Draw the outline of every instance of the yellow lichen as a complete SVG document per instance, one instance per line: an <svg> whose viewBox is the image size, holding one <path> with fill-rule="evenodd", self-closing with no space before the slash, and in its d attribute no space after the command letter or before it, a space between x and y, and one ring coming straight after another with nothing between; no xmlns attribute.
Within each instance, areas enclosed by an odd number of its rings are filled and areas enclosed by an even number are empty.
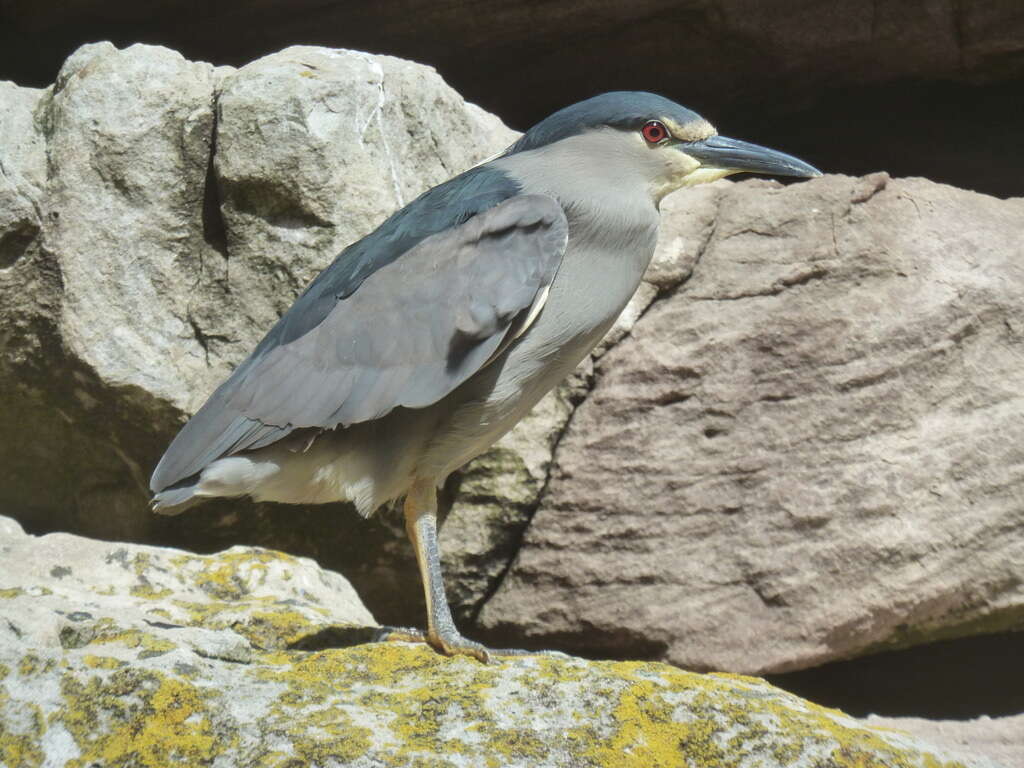
<svg viewBox="0 0 1024 768"><path fill-rule="evenodd" d="M288 686L275 705L271 720L281 724L295 723L314 707L314 730L333 744L333 737L350 726L338 713L339 706L377 714L381 722L370 743L358 735L345 754L352 758L366 748L379 764L404 764L419 754L460 754L469 759L488 756L481 764L499 766L513 760L539 764L554 751L578 756L578 766L629 768L727 768L741 764L752 754L772 755L783 765L814 754L830 753L833 764L847 768L923 768L919 752L906 753L877 734L841 724L841 713L806 703L751 678L687 673L662 664L619 663L569 664L559 659L537 658L527 668L502 659L485 666L464 658L445 659L420 646L389 644L308 653L286 652L260 655L261 665L252 671L257 677ZM487 702L503 665L521 674L515 686L530 693L518 706L539 708L538 702L559 700L565 685L580 680L588 696L611 705L558 734L500 725L501 700ZM305 726L285 726L283 733L304 756L315 759Z"/></svg>
<svg viewBox="0 0 1024 768"><path fill-rule="evenodd" d="M780 701L776 698L769 705L785 732L794 740L822 743L833 739L838 745L832 750L831 759L841 768L911 768L920 764L920 753L907 753L884 738L882 732L861 727L859 723L844 725L836 719L847 717L840 711L800 700L800 705L807 710L806 715L789 702ZM932 756L925 754L924 758L944 768L964 768L959 762L937 763Z"/></svg>
<svg viewBox="0 0 1024 768"><path fill-rule="evenodd" d="M275 611L253 611L251 621L236 629L259 648L279 648L289 646L319 629L303 614L295 610L282 609Z"/></svg>
<svg viewBox="0 0 1024 768"><path fill-rule="evenodd" d="M618 696L614 711L616 727L613 737L592 745L586 756L597 766L686 766L690 768L723 768L739 765L745 756L768 749L779 764L790 764L812 751L830 750L833 765L844 768L908 768L921 765L922 753L904 751L878 735L855 724L846 727L837 718L845 717L838 711L820 707L775 690L759 680L730 675L696 675L662 665L615 663L608 678L631 681ZM681 723L672 715L677 703L663 695L666 691L686 693L686 716ZM932 756L924 755L925 766L939 765ZM942 768L963 768L954 762Z"/></svg>
<svg viewBox="0 0 1024 768"><path fill-rule="evenodd" d="M161 599L170 596L174 592L168 588L157 588L148 583L143 583L131 587L129 591L132 596L144 599Z"/></svg>
<svg viewBox="0 0 1024 768"><path fill-rule="evenodd" d="M115 672L105 679L95 678L83 682L65 674L61 687L66 706L55 716L71 733L82 753L80 757L67 763L68 768L82 768L98 763L104 765L127 765L157 768L173 764L190 765L210 764L217 755L231 747L231 740L219 740L212 726L206 695L185 681L151 672L124 669Z"/></svg>
<svg viewBox="0 0 1024 768"><path fill-rule="evenodd" d="M266 649L283 648L324 628L325 624L313 621L292 605L281 603L273 596L260 596L237 601L194 602L174 599L173 604L186 613L190 624L211 629L231 629L245 637L257 648ZM320 606L304 606L303 610L328 618L331 613Z"/></svg>
<svg viewBox="0 0 1024 768"><path fill-rule="evenodd" d="M56 664L56 660L50 657L42 658L28 651L18 662L18 674L24 677L28 677L41 675L50 672Z"/></svg>
<svg viewBox="0 0 1024 768"><path fill-rule="evenodd" d="M90 668L99 669L116 669L120 667L125 666L127 662L111 657L88 654L82 658L83 663Z"/></svg>
<svg viewBox="0 0 1024 768"><path fill-rule="evenodd" d="M291 664L299 653L280 650L262 652L258 656L258 660L261 665L282 666Z"/></svg>
<svg viewBox="0 0 1024 768"><path fill-rule="evenodd" d="M140 655L150 656L157 655L173 650L177 647L174 643L160 636L137 629L125 629L110 627L97 634L89 645L118 644L133 649L137 648L141 649Z"/></svg>
<svg viewBox="0 0 1024 768"><path fill-rule="evenodd" d="M14 588L10 588L0 589L0 599L9 599L24 595L24 590L18 586Z"/></svg>
<svg viewBox="0 0 1024 768"><path fill-rule="evenodd" d="M132 571L138 576L144 576L146 571L148 571L151 567L151 557L149 553L145 552L137 552L134 556L132 562Z"/></svg>
<svg viewBox="0 0 1024 768"><path fill-rule="evenodd" d="M488 754L489 763L499 767L514 759L541 764L550 747L545 741L551 735L535 732L517 722L502 727L497 720L502 713L491 711L485 694L493 688L501 660L487 666L466 658L446 659L423 646L397 644L367 645L307 654L294 652L276 662L291 660L291 664L255 670L259 678L288 685L288 689L278 700L275 716L289 723L315 703L337 701L361 711L376 713L382 724L374 730L375 738L359 745L364 751L373 745L372 759L383 765L405 765L419 756L460 753L467 758ZM287 732L295 744L302 742L305 731L300 729ZM553 690L562 674L555 674L556 680L545 683ZM350 758L362 754L353 749Z"/></svg>
<svg viewBox="0 0 1024 768"><path fill-rule="evenodd" d="M178 569L179 574L216 599L223 600L237 600L249 596L253 587L265 583L269 570L269 565L273 563L296 563L295 558L282 553L270 551L246 551L242 552L226 552L211 556L180 555L172 559L172 565Z"/></svg>
<svg viewBox="0 0 1024 768"><path fill-rule="evenodd" d="M616 665L617 674L608 676L606 685L622 680L628 684L618 692L609 686L603 694L616 703L613 711L613 737L591 740L585 753L591 764L599 766L620 766L624 768L677 768L681 766L712 766L726 768L737 764L735 755L727 754L716 739L717 729L714 719L689 718L681 722L673 716L674 706L661 696L667 686L662 679L667 668L661 665L648 665L621 663ZM699 676L680 671L680 683L690 689Z"/></svg>
<svg viewBox="0 0 1024 768"><path fill-rule="evenodd" d="M20 768L36 768L42 765L45 756L41 748L42 736L45 731L44 720L41 710L37 705L20 701L16 704L21 715L21 724L28 726L27 730L15 732L13 724L4 714L10 702L10 698L4 688L0 687L0 766L8 766Z"/></svg>
<svg viewBox="0 0 1024 768"><path fill-rule="evenodd" d="M237 620L239 607L237 603L223 601L205 602L196 602L177 599L169 601L176 607L184 611L188 616L189 624L213 629L225 627ZM232 613L231 619L219 619L218 615L222 613Z"/></svg>
<svg viewBox="0 0 1024 768"><path fill-rule="evenodd" d="M19 661L18 666L18 672L21 676L26 677L35 675L46 670L48 661L28 651Z"/></svg>
<svg viewBox="0 0 1024 768"><path fill-rule="evenodd" d="M61 662L63 707L38 720L38 734L9 736L0 718L0 765L40 765L43 755L33 752L48 724L60 723L71 733L82 754L70 767L209 765L220 755L224 763L273 767L357 763L385 766L429 765L439 755L449 755L468 764L500 768L510 764L544 765L568 755L574 768L729 768L753 762L827 764L837 768L963 768L891 743L883 730L863 728L840 712L815 705L771 687L758 679L732 675L698 675L658 663L592 662L551 657L497 658L486 666L466 657L444 658L423 645L398 643L370 644L312 652L284 649L319 627L301 611L272 597L244 597L247 611L232 602L176 603L201 626L237 630L261 649L248 664L230 667L240 679L238 689L267 694L259 709L258 747L248 743L244 757L237 751L242 725L233 699L197 685L208 675L209 662L176 664L174 674L142 669L108 655L114 645L138 650L140 657L171 651L176 644L158 634L117 626L109 618L78 625ZM55 664L26 653L16 670L0 669L0 680L13 673L28 677ZM183 556L213 581L235 579L197 556ZM240 568L254 564L249 553L240 553ZM0 716L6 688L0 683Z"/></svg>

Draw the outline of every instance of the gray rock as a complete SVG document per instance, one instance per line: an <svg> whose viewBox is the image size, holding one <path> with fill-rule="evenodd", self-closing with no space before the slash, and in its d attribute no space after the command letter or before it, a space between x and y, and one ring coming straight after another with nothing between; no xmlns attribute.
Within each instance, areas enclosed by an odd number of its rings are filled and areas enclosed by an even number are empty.
<svg viewBox="0 0 1024 768"><path fill-rule="evenodd" d="M951 755L962 754L982 754L1008 767L1024 765L1024 714L1005 717L982 717L965 721L954 720L938 721L907 717L891 718L871 715L863 722L870 727L882 727L907 733L948 750Z"/></svg>
<svg viewBox="0 0 1024 768"><path fill-rule="evenodd" d="M1024 304L1024 200L1002 201L917 179L897 180L878 174L860 179L832 177L784 188L760 181L709 187L680 239L699 256L691 277L650 307L623 341L598 361L595 385L559 443L551 479L509 576L482 612L482 624L523 643L603 654L643 653L691 668L757 672L794 670L879 649L1018 627L1024 598L1024 363L1020 307Z"/></svg>
<svg viewBox="0 0 1024 768"><path fill-rule="evenodd" d="M0 271L0 279L9 279L10 270L36 241L42 225L38 207L46 177L45 145L33 124L33 113L44 91L33 89L19 88L8 82L0 82L0 101L5 107L0 114Z"/></svg>
<svg viewBox="0 0 1024 768"><path fill-rule="evenodd" d="M157 449L151 432L173 427L173 409L166 401L176 386L180 395L191 384L172 366L185 328L183 310L203 256L202 204L213 119L213 68L191 63L169 50L137 45L123 52L103 43L83 47L65 63L54 86L39 96L30 120L15 121L19 130L14 145L34 148L21 165L39 168L35 156L42 156L42 169L21 174L38 180L28 188L39 226L28 246L0 275L0 322L8 330L0 376L13 404L0 420L0 460L10 472L0 486L2 508L32 523L138 537L148 526L141 511L149 458ZM15 104L26 101L24 91L7 89L1 96Z"/></svg>
<svg viewBox="0 0 1024 768"><path fill-rule="evenodd" d="M0 518L0 549L6 566L0 580L0 756L3 765L254 765L261 762L294 766L572 766L733 765L744 768L896 765L921 768L947 763L949 752L902 733L863 723L793 696L756 679L687 673L663 664L589 662L564 656L504 658L484 666L468 657L445 658L421 645L371 643L313 651L296 649L297 636L350 622L373 623L343 579L308 562L270 551L237 549L207 557L155 548L95 542L63 534L30 538L10 519ZM971 755L958 763L966 768L998 768L986 758Z"/></svg>
<svg viewBox="0 0 1024 768"><path fill-rule="evenodd" d="M180 54L163 48L136 46L120 52L107 42L81 48L66 62L44 109L45 133L50 173L45 205L51 217L44 234L46 247L58 264L62 277L60 333L69 354L108 387L134 388L179 407L200 396L190 390L212 383L196 376L189 361L198 357L187 314L194 285L204 279L201 264L212 254L203 237L202 206L213 125L215 73L209 64L187 62Z"/></svg>
<svg viewBox="0 0 1024 768"><path fill-rule="evenodd" d="M370 630L377 625L348 582L338 574L320 569L313 561L259 548L235 547L215 555L201 556L178 550L134 544L103 542L60 532L39 537L27 535L13 519L0 516L0 553L5 567L0 578L1 630L6 653L69 649L114 644L132 650L126 658L137 659L179 648L204 658L248 663L254 650L281 649L300 645L329 631L339 636L343 630Z"/></svg>

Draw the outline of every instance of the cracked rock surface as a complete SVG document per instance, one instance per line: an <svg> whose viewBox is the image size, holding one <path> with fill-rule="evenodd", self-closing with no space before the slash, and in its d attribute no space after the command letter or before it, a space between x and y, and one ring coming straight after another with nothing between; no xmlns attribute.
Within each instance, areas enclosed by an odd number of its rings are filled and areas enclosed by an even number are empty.
<svg viewBox="0 0 1024 768"><path fill-rule="evenodd" d="M309 650L299 638L322 635L323 628L373 624L346 581L310 562L268 550L236 549L205 557L168 549L92 541L65 534L29 537L11 519L0 517L0 709L0 765L22 768L45 766L334 766L567 767L616 768L689 765L694 767L921 768L998 768L997 764L968 750L935 746L907 733L858 720L786 693L756 678L688 673L659 663L585 661L567 656L504 658L485 665L465 657L446 659L423 646L338 640Z"/></svg>
<svg viewBox="0 0 1024 768"><path fill-rule="evenodd" d="M1024 616L1024 292L1024 199L1003 201L922 180L874 175L858 179L834 176L785 187L762 181L709 186L684 227L664 234L697 255L690 277L649 305L627 337L596 362L595 382L558 444L550 479L508 576L480 614L482 623L512 642L614 656L624 647L691 668L761 673L787 671L878 650L977 633L1021 629Z"/></svg>

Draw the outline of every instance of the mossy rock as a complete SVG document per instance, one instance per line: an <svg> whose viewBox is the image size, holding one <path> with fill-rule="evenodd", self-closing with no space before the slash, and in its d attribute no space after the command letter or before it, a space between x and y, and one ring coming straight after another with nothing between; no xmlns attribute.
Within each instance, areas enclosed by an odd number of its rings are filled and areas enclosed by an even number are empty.
<svg viewBox="0 0 1024 768"><path fill-rule="evenodd" d="M660 663L594 662L566 657L507 657L485 665L469 658L444 658L425 647L394 643L314 651L258 652L246 664L203 658L180 650L126 662L121 641L65 651L57 663L44 670L3 667L0 694L0 764L23 767L60 764L75 768L102 766L242 765L249 766L435 766L500 768L550 766L637 768L746 768L780 766L816 768L946 768L993 765L985 760L959 762L896 731L867 727L837 711L820 707L750 677L688 673Z"/></svg>
<svg viewBox="0 0 1024 768"><path fill-rule="evenodd" d="M98 542L64 534L31 538L5 517L0 520L0 768L60 765L72 768L134 768L180 766L370 767L535 768L542 766L641 768L768 768L775 766L818 768L994 768L988 760L955 758L894 731L870 727L835 710L824 709L753 678L689 673L665 664L587 661L560 655L497 658L485 665L467 657L446 658L421 645L366 642L375 624L345 581L311 562L270 551L238 548L203 557L168 549Z"/></svg>

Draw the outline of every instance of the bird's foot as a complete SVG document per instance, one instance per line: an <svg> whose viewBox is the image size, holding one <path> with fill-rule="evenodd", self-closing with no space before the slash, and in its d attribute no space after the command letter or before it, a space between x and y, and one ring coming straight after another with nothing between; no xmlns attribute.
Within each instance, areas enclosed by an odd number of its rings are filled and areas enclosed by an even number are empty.
<svg viewBox="0 0 1024 768"><path fill-rule="evenodd" d="M383 642L404 642L423 643L432 647L436 651L448 656L464 655L473 657L484 663L488 662L492 654L499 655L506 655L506 651L492 651L481 644L464 637L456 630L429 633L415 628L395 627L381 627L375 635L375 640Z"/></svg>
<svg viewBox="0 0 1024 768"><path fill-rule="evenodd" d="M415 628L397 627L381 627L375 635L375 640L381 642L410 642L427 644L440 653L451 656L458 655L472 656L485 663L496 657L521 657L536 656L568 658L566 654L558 651L509 648L489 648L477 642L464 637L457 631L452 631L440 636L430 637L427 632Z"/></svg>
<svg viewBox="0 0 1024 768"><path fill-rule="evenodd" d="M452 627L445 631L433 631L428 633L426 642L439 652L449 656L464 655L473 657L484 663L489 662L492 652L482 644L465 637Z"/></svg>
<svg viewBox="0 0 1024 768"><path fill-rule="evenodd" d="M493 652L481 644L466 638L453 628L446 632L425 632L416 628L384 627L377 633L377 637L380 641L391 642L415 642L427 644L440 653L451 656L460 655L471 656L486 664Z"/></svg>
<svg viewBox="0 0 1024 768"><path fill-rule="evenodd" d="M510 648L502 648L498 649L487 649L492 657L503 657L507 656L514 657L528 657L571 658L570 655L560 651L543 649L537 650Z"/></svg>
<svg viewBox="0 0 1024 768"><path fill-rule="evenodd" d="M383 626L378 628L373 637L373 642L394 642L427 643L426 633L416 628L387 626Z"/></svg>

